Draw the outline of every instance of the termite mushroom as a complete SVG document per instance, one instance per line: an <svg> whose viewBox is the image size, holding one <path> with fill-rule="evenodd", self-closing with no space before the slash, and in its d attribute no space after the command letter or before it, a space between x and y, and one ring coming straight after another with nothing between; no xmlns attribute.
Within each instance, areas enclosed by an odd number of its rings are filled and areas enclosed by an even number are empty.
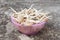
<svg viewBox="0 0 60 40"><path fill-rule="evenodd" d="M14 12L13 16L17 22L18 22L25 25L31 25L39 22L44 21L46 22L49 18L50 17L46 15L48 15L48 13L41 12L41 10L38 10L34 8L32 8L32 6L28 9L24 8L26 9L19 11L21 12L16 12L15 10L11 8L15 13Z"/></svg>

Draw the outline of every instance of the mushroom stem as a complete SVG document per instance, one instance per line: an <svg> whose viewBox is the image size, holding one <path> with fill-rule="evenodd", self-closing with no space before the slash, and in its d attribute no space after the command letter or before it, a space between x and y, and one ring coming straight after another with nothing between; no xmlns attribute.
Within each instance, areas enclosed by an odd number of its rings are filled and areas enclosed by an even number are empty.
<svg viewBox="0 0 60 40"><path fill-rule="evenodd" d="M10 9L12 9L13 12L17 13L11 6Z"/></svg>

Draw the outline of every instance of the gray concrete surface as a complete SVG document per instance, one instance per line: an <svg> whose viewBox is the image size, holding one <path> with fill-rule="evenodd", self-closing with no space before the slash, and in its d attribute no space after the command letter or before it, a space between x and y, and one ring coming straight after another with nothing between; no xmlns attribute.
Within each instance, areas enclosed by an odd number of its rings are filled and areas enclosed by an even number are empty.
<svg viewBox="0 0 60 40"><path fill-rule="evenodd" d="M60 40L60 0L0 0L0 40ZM11 7L17 11L17 12L21 10L21 8L25 9L23 8L29 8L31 4L35 4L34 8L39 9L44 9L44 11L49 11L50 13L51 16L52 14L52 19L48 21L48 22L44 29L41 30L38 34L29 36L23 34L19 32L18 31L14 26L13 24L12 26L12 24L9 17L4 13L11 13L11 10L9 10L9 7Z"/></svg>

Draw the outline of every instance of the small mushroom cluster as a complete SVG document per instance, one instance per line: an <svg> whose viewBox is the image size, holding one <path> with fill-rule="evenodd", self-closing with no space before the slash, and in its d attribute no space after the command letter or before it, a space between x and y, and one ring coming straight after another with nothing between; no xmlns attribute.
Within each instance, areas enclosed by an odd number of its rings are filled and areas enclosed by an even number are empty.
<svg viewBox="0 0 60 40"><path fill-rule="evenodd" d="M24 8L26 9L19 11L21 12L18 12L14 11L16 12L12 15L17 22L24 25L29 25L27 26L38 23L42 21L46 21L52 16L48 16L48 13L46 12L41 12L41 10L38 10L34 8L28 8L30 9ZM12 8L12 10L13 10L13 9Z"/></svg>

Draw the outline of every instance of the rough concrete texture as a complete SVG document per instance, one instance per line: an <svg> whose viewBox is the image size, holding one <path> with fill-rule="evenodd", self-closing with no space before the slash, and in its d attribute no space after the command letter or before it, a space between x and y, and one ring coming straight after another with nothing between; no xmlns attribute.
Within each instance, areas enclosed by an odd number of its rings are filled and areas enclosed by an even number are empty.
<svg viewBox="0 0 60 40"><path fill-rule="evenodd" d="M60 0L0 0L0 40L60 40ZM17 12L21 10L21 9L28 8L29 8L31 4L35 4L34 7L34 8L39 9L44 9L44 11L46 11L50 12L50 15L52 15L52 19L50 20L49 20L44 29L41 30L38 34L29 36L23 34L18 31L14 26L13 24L12 26L12 24L9 17L5 14L9 13L10 14L12 10L9 10L9 7L11 7L17 11Z"/></svg>

